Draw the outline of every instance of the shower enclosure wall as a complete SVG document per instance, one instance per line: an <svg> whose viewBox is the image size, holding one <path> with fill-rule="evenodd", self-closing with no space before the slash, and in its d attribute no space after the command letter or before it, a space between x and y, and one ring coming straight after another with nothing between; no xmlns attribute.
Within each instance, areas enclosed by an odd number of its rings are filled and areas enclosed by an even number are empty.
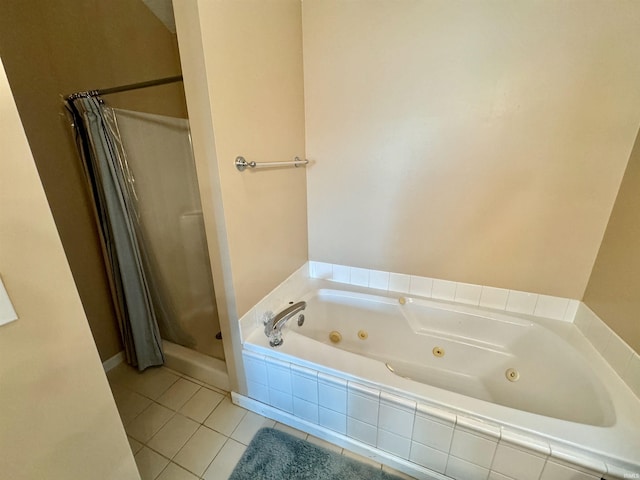
<svg viewBox="0 0 640 480"><path fill-rule="evenodd" d="M220 330L209 260L197 180L187 120L119 109L114 109L115 116L126 156L126 165L132 178L138 219L152 284L152 294L162 338L174 343L224 361L222 342L217 334Z"/></svg>

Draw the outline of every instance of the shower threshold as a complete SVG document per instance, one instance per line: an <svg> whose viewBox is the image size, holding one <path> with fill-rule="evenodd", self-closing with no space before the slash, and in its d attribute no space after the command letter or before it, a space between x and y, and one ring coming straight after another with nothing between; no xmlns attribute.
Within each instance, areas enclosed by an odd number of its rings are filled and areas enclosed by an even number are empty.
<svg viewBox="0 0 640 480"><path fill-rule="evenodd" d="M165 366L169 368L198 380L226 391L230 391L230 384L225 362L163 339L163 348L165 356Z"/></svg>

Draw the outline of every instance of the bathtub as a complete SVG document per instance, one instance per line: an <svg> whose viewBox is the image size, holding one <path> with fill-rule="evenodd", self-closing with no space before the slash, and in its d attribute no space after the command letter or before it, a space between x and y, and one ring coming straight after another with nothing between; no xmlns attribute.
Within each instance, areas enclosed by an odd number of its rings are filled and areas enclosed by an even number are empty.
<svg viewBox="0 0 640 480"><path fill-rule="evenodd" d="M310 281L307 293L288 301L307 301L303 322L289 321L283 332L284 343L279 348L270 347L262 328L255 328L243 341L243 356L249 400L267 406L261 412L358 451L419 478L487 478L492 471L515 480L532 478L555 479L640 478L640 403L571 323L405 296L380 295L368 289L317 280Z"/></svg>

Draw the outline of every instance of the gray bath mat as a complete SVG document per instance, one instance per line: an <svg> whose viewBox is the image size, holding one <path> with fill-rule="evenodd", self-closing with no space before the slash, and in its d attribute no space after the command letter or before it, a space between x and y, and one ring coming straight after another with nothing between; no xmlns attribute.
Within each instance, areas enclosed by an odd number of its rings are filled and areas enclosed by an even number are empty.
<svg viewBox="0 0 640 480"><path fill-rule="evenodd" d="M256 433L228 480L388 480L401 480L397 476L389 474L373 467L315 445L278 430L270 428L264 428Z"/></svg>

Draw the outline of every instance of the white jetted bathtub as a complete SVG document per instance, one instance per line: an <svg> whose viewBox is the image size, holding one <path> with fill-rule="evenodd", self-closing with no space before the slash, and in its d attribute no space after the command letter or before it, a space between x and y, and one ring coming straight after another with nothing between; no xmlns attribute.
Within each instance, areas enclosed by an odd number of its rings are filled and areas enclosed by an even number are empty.
<svg viewBox="0 0 640 480"><path fill-rule="evenodd" d="M307 301L301 327L295 315L283 330L283 345L271 348L262 328L257 328L245 339L243 355L250 399L269 406L266 412L313 433L349 446L390 465L421 478L455 478L459 479L494 478L560 480L565 479L640 478L640 402L571 323L537 318L424 299L371 295L367 290L315 280L316 288L290 302Z"/></svg>

